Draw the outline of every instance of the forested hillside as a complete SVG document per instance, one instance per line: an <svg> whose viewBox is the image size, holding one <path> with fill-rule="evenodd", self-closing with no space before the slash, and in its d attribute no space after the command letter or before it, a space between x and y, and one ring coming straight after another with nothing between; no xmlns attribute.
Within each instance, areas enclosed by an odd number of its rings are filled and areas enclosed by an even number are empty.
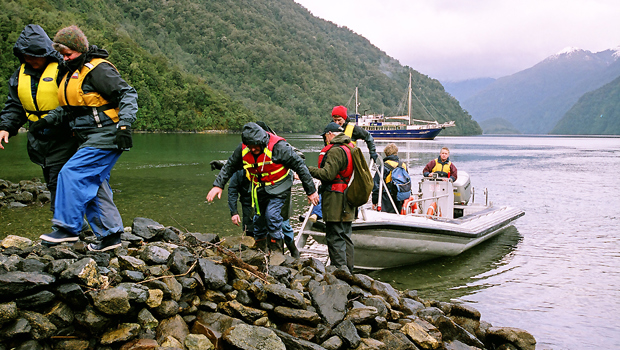
<svg viewBox="0 0 620 350"><path fill-rule="evenodd" d="M314 17L305 9L291 0L137 0L64 0L14 1L0 0L4 10L0 17L0 72L4 83L16 66L11 47L23 27L30 22L40 24L52 37L59 28L75 23L83 29L90 42L111 51L111 59L130 83L138 89L140 110L136 127L147 130L180 130L237 129L249 120L265 120L277 131L315 132L321 129L329 119L329 112L334 105L345 104L353 111L353 102L349 102L355 87L359 86L359 112L394 114L403 113L397 108L406 89L409 69L374 46L369 41L347 29ZM443 88L439 82L414 71L414 88L421 101L414 104L414 117L421 119L444 121L455 120L457 127L446 129L443 134L481 134L480 127ZM7 94L3 85L0 98L3 103Z"/></svg>
<svg viewBox="0 0 620 350"><path fill-rule="evenodd" d="M551 132L551 134L576 135L620 135L620 77L610 83L581 97L575 105L568 111Z"/></svg>

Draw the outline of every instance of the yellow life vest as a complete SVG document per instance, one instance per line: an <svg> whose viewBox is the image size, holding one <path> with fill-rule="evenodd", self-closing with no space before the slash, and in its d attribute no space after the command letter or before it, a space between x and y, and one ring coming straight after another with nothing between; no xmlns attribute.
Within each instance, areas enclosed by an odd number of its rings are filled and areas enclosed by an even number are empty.
<svg viewBox="0 0 620 350"><path fill-rule="evenodd" d="M56 80L58 72L58 62L52 62L47 65L38 83L36 94L36 103L33 98L32 93L32 85L31 76L25 73L25 64L21 64L18 83L18 97L26 113L27 117L30 121L34 122L47 115L48 112L59 106L58 96L57 98L58 87Z"/></svg>
<svg viewBox="0 0 620 350"><path fill-rule="evenodd" d="M437 161L436 159L436 163L431 172L438 173L440 177L441 176L450 177L450 170L451 162L449 161L445 164L441 164L438 159Z"/></svg>
<svg viewBox="0 0 620 350"><path fill-rule="evenodd" d="M103 122L99 114L102 112L116 124L119 120L118 115L119 107L113 108L107 100L97 92L84 93L82 89L82 85L88 73L100 64L104 62L109 64L116 69L115 65L104 59L96 58L84 64L80 71L74 71L69 78L69 72L63 78L61 87L58 91L58 98L61 106L83 106L92 107L93 111L93 115L98 126L101 126ZM105 107L103 110L97 107Z"/></svg>
<svg viewBox="0 0 620 350"><path fill-rule="evenodd" d="M355 126L356 125L349 122L346 126L344 132L344 134L352 138L352 134ZM353 140L351 140L354 146L356 146L356 142Z"/></svg>

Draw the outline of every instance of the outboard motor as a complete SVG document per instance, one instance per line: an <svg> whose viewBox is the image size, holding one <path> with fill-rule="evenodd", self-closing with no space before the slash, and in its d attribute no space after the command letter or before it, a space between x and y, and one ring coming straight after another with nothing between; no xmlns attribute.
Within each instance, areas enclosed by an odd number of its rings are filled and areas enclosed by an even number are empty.
<svg viewBox="0 0 620 350"><path fill-rule="evenodd" d="M457 180L453 184L454 200L454 204L459 205L467 205L471 198L471 187L470 178L469 174L463 171L459 171Z"/></svg>

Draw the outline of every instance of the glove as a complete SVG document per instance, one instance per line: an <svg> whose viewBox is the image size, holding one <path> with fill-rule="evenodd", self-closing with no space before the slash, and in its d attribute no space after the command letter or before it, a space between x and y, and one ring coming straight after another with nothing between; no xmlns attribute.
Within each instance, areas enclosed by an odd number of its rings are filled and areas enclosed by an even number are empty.
<svg viewBox="0 0 620 350"><path fill-rule="evenodd" d="M47 120L43 119L39 119L38 121L34 122L30 125L29 130L32 134L37 134L41 132L49 126L49 124Z"/></svg>
<svg viewBox="0 0 620 350"><path fill-rule="evenodd" d="M131 128L128 126L120 126L117 130L115 139L114 144L116 144L119 149L128 149L132 147L133 146L132 139Z"/></svg>
<svg viewBox="0 0 620 350"><path fill-rule="evenodd" d="M374 153L376 154L371 155L371 157L375 163L377 163L378 155L379 154Z"/></svg>

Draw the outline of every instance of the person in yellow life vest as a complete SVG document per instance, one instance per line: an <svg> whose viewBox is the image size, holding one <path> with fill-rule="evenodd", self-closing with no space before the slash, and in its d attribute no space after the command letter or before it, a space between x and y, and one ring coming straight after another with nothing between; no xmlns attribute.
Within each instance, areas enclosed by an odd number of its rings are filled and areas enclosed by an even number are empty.
<svg viewBox="0 0 620 350"><path fill-rule="evenodd" d="M32 124L52 110L59 106L57 93L60 80L63 72L59 70L62 57L52 46L52 42L42 27L34 24L28 24L22 31L13 48L13 53L19 60L21 64L9 79L7 100L4 107L0 113L0 149L4 149L3 143L9 144L9 137L15 136L20 128L27 123ZM42 168L44 179L50 192L51 203L50 210L55 212L55 200L58 174L63 166L77 150L78 144L77 139L73 137L68 121L57 126L44 128L36 132L28 132L27 150L31 161Z"/></svg>
<svg viewBox="0 0 620 350"><path fill-rule="evenodd" d="M375 172L374 179L374 184L372 192L372 197L373 209L376 209L379 201L379 188L382 187L381 210L382 212L395 213L400 213L404 201L397 201L397 189L391 180L391 174L392 170L399 166L400 166L407 170L407 165L401 162L398 156L398 148L395 143L390 143L384 147L384 152L385 156L383 159L384 167L383 177L384 185L380 187L380 172ZM391 204L393 199L396 208Z"/></svg>
<svg viewBox="0 0 620 350"><path fill-rule="evenodd" d="M293 178L291 170L297 173L301 181L309 202L316 205L318 201L318 195L312 178L303 160L283 138L267 132L257 124L252 122L244 125L242 132L242 141L237 147L222 168L206 198L208 202L212 202L215 198L221 199L221 195L226 184L236 171L245 169L249 176L251 184L251 199L256 212L254 223L254 237L256 241L256 247L266 252L271 251L283 252L284 238L282 231L282 224L285 219L282 216L282 208L290 195Z"/></svg>
<svg viewBox="0 0 620 350"><path fill-rule="evenodd" d="M444 178L445 181L450 180L453 182L457 180L458 175L457 173L457 169L453 163L449 160L450 152L447 147L443 147L438 158L432 160L427 164L423 170L423 177L429 177L431 173L437 173L437 177Z"/></svg>
<svg viewBox="0 0 620 350"><path fill-rule="evenodd" d="M41 235L42 243L48 245L77 241L84 214L99 242L87 244L87 249L91 251L107 251L121 246L121 235L124 229L120 213L114 203L109 181L111 171L123 152L132 147L131 125L135 121L138 108L136 90L127 83L113 64L107 60L108 52L94 45L90 45L84 33L76 26L69 26L58 31L53 39L53 46L61 55L68 70L63 76L59 86L58 95L60 106L41 119L31 125L30 130L36 132L51 125L56 125L68 121L80 144L79 149L63 167L58 176L58 189L55 204L56 208L52 222L58 229L48 234Z"/></svg>

